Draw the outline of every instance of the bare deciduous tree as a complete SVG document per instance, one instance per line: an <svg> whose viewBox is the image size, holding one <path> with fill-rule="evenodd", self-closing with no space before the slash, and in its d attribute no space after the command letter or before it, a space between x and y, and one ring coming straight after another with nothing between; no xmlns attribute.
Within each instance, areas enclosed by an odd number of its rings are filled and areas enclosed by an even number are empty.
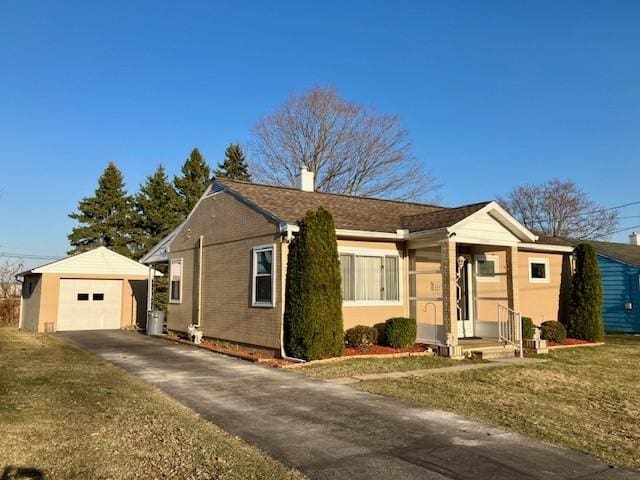
<svg viewBox="0 0 640 480"><path fill-rule="evenodd" d="M368 196L375 196L399 199L432 197L438 186L432 175L415 160L407 130L402 127L397 116L381 113L347 101L332 88L314 88L302 95L293 95L280 107L259 121L254 127L253 158L252 170L256 179L266 183L287 186L293 186L301 167L305 166L315 173L315 188L319 191Z"/></svg>
<svg viewBox="0 0 640 480"><path fill-rule="evenodd" d="M614 210L608 210L602 207L588 197L586 193L573 182L554 179L541 184L524 184L516 187L499 201L507 209L522 223L528 228L538 233L552 236L579 240L586 239L597 239L606 237L614 232L618 224L618 213Z"/></svg>
<svg viewBox="0 0 640 480"><path fill-rule="evenodd" d="M19 310L20 302L19 298L20 290L14 276L24 270L24 265L19 262L12 262L6 259L0 262L0 325L17 325L19 318Z"/></svg>

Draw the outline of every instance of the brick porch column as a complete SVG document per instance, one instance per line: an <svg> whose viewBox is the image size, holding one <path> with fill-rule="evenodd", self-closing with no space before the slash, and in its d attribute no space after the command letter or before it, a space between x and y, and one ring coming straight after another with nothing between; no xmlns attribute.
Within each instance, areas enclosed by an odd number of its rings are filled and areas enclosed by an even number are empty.
<svg viewBox="0 0 640 480"><path fill-rule="evenodd" d="M443 322L446 342L448 337L450 345L455 346L458 344L457 331L457 310L456 303L457 299L456 284L457 259L456 254L456 242L448 239L441 242L441 264L442 286L443 310Z"/></svg>
<svg viewBox="0 0 640 480"><path fill-rule="evenodd" d="M508 306L511 310L519 311L519 297L518 274L518 250L517 246L512 246L506 249L507 286Z"/></svg>

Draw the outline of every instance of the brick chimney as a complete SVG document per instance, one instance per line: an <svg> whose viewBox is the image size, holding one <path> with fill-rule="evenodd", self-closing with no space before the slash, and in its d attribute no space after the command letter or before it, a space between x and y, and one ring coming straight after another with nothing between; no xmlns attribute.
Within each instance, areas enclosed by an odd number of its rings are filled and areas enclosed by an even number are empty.
<svg viewBox="0 0 640 480"><path fill-rule="evenodd" d="M308 170L306 166L303 166L300 171L299 175L296 176L296 181L295 186L303 191L312 192L315 190L315 185L314 172Z"/></svg>
<svg viewBox="0 0 640 480"><path fill-rule="evenodd" d="M629 236L629 242L631 245L640 246L640 234L639 234L636 232L632 232Z"/></svg>

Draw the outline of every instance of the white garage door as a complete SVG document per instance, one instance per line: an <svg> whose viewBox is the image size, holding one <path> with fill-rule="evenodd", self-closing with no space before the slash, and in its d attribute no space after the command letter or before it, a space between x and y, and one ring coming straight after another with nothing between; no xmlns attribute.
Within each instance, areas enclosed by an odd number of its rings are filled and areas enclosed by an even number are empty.
<svg viewBox="0 0 640 480"><path fill-rule="evenodd" d="M74 279L60 279L60 287L59 306L57 326L57 331L75 330L118 329L121 325L122 291L122 280Z"/></svg>

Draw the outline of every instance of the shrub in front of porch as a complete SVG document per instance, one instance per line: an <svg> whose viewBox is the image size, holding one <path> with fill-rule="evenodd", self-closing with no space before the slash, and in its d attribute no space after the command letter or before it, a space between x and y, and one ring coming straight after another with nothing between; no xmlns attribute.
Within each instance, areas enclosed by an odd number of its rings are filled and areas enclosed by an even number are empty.
<svg viewBox="0 0 640 480"><path fill-rule="evenodd" d="M349 346L356 348L369 346L377 343L378 335L378 331L373 327L359 325L346 330L345 335L345 343Z"/></svg>
<svg viewBox="0 0 640 480"><path fill-rule="evenodd" d="M551 341L556 343L561 344L565 341L567 334L565 327L559 322L555 321L546 321L541 324L541 338L545 340Z"/></svg>
<svg viewBox="0 0 640 480"><path fill-rule="evenodd" d="M575 252L576 259L575 270L572 281L569 305L569 313L566 323L568 334L572 338L594 341L602 341L604 337L604 327L602 317L602 289L600 272L596 253L592 245L586 244L581 244L576 247Z"/></svg>
<svg viewBox="0 0 640 480"><path fill-rule="evenodd" d="M312 360L340 356L344 346L344 336L342 308L341 277L334 220L330 212L320 207L315 211L309 211L299 223L299 232L293 239L289 246L287 271L284 322L285 345L287 354L301 359Z"/></svg>
<svg viewBox="0 0 640 480"><path fill-rule="evenodd" d="M400 317L388 319L385 324L386 326L385 330L386 342L389 346L396 348L407 348L411 346L415 343L417 334L417 325L415 319Z"/></svg>
<svg viewBox="0 0 640 480"><path fill-rule="evenodd" d="M530 317L522 317L522 339L533 339L535 332L535 325Z"/></svg>

